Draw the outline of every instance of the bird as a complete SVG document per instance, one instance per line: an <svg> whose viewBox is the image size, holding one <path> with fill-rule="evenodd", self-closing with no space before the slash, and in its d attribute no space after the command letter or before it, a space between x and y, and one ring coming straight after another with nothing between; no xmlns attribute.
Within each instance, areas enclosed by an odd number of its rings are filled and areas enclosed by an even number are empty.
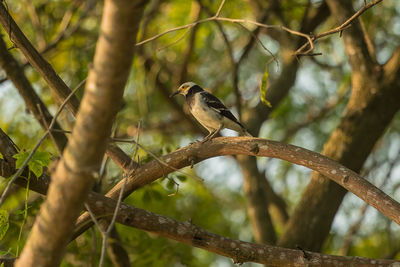
<svg viewBox="0 0 400 267"><path fill-rule="evenodd" d="M179 87L177 91L170 95L171 98L179 94L185 96L187 104L191 113L200 124L210 132L202 141L203 142L213 139L218 132L224 128L227 128L236 131L241 135L248 136L252 136L247 130L230 111L218 98L201 88L200 86L193 82L185 82Z"/></svg>

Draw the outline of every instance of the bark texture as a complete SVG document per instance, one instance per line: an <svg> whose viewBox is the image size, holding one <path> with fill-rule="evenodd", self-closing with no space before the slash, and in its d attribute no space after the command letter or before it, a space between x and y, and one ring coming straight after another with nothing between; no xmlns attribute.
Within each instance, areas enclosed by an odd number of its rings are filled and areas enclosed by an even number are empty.
<svg viewBox="0 0 400 267"><path fill-rule="evenodd" d="M124 88L131 65L137 31L146 1L116 0L107 0L104 5L100 36L98 41L94 58L93 68L90 70L85 92L72 135L54 174L48 192L48 196L40 211L20 258L16 261L16 266L57 266L60 262L73 228L73 223L77 217L90 190L104 154L113 121L121 102Z"/></svg>
<svg viewBox="0 0 400 267"><path fill-rule="evenodd" d="M376 63L375 56L370 54L359 21L355 21L350 28L342 33L347 55L352 69L352 93L339 125L324 146L323 154L341 163L356 172L360 170L376 142L382 135L400 106L400 74L399 67L400 47L393 53L392 57L385 65L381 66ZM298 245L305 249L319 251L330 230L333 219L347 191L319 173L313 173L312 178L288 223L285 231L279 242L280 245L287 247L294 247ZM354 13L351 1L326 0L327 4L338 23L342 23L349 16Z"/></svg>

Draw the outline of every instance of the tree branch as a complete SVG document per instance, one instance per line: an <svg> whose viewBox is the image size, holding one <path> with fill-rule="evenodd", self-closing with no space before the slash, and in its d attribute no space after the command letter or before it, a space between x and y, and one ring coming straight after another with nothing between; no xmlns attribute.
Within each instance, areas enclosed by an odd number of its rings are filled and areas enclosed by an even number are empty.
<svg viewBox="0 0 400 267"><path fill-rule="evenodd" d="M353 171L334 161L324 156L306 149L291 145L259 138L237 137L220 137L204 144L200 144L196 143L182 148L176 151L159 158L171 167L162 166L155 160L139 167L132 176L129 177L125 189L124 198L137 189L158 179L172 172L176 169L182 168L212 157L227 155L250 155L260 157L270 157L277 158L309 168L325 176L353 193L400 225L400 204L376 187ZM86 223L90 219L88 213L84 213L77 219L77 225L84 224L86 228L82 228L73 235L78 235L90 225ZM116 200L123 182L121 181L105 195Z"/></svg>
<svg viewBox="0 0 400 267"><path fill-rule="evenodd" d="M321 266L348 266L352 265L363 266L371 266L377 264L384 266L399 262L395 260L378 260L359 257L344 257L327 255L306 251L263 245L236 240L218 235L203 229L195 225L191 222L182 222L122 203L117 216L117 222L171 239L210 251L223 256L228 257L233 259L234 263L254 262L264 264L271 266L308 266L312 265ZM97 214L111 218L118 201L110 199L97 194L91 198L92 205L90 206L92 211Z"/></svg>

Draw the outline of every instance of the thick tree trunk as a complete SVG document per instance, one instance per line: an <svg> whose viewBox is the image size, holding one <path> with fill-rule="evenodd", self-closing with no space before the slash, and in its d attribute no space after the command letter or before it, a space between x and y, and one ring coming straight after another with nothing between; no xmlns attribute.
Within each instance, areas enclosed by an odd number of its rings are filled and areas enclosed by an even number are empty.
<svg viewBox="0 0 400 267"><path fill-rule="evenodd" d="M383 66L377 65L373 55L369 52L359 23L355 21L350 28L343 33L345 47L352 69L352 94L341 121L339 125L324 146L323 154L343 164L356 172L360 170L375 144L391 121L394 115L400 109L400 73L399 69L400 49L396 50L390 60ZM335 215L347 191L343 188L319 174L313 173L311 181L303 193L302 197L289 221L279 244L286 247L294 247L298 245L305 249L316 251L320 250L328 234ZM353 14L351 1L326 0L332 13L340 23Z"/></svg>
<svg viewBox="0 0 400 267"><path fill-rule="evenodd" d="M265 175L260 174L256 166L256 159L247 157L238 157L238 161L243 171L243 188L246 199L247 208L252 227L255 240L259 243L270 244L276 242L276 236L274 231L274 227L271 221L271 216L276 217L277 221L286 223L288 216L285 201L274 192ZM293 56L293 52L296 48L296 44L300 45L304 40L296 38L292 36L281 35L282 40L279 40L282 46L282 71L280 75L271 85L268 89L266 98L272 103L272 109L268 108L261 102L253 109L245 111L243 115L243 122L253 135L258 133L262 124L268 118L270 113L285 98L295 82L298 69L300 65L298 60ZM328 16L329 10L324 2L320 7L311 9L304 19L300 31L303 32L313 32ZM271 6L273 11L279 13L281 10L278 2L272 1L274 3L268 2ZM267 212L272 210L278 211L273 213Z"/></svg>
<svg viewBox="0 0 400 267"><path fill-rule="evenodd" d="M104 154L113 121L121 102L125 84L127 80L132 60L137 31L146 1L116 0L105 1L100 34L96 49L93 67L89 73L86 89L71 138L66 148L54 174L48 192L47 200L42 206L39 214L22 253L15 266L57 266L60 262L73 228L76 219L90 190Z"/></svg>

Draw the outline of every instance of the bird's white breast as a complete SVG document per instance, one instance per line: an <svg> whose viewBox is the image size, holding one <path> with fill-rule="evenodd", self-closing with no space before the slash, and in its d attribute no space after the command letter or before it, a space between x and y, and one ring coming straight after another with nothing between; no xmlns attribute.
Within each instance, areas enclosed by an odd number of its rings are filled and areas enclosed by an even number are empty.
<svg viewBox="0 0 400 267"><path fill-rule="evenodd" d="M195 94L194 97L193 105L192 105L190 110L194 117L206 128L210 131L211 131L215 130L219 128L222 122L222 115L218 113L218 112L207 106L207 105L200 94Z"/></svg>

